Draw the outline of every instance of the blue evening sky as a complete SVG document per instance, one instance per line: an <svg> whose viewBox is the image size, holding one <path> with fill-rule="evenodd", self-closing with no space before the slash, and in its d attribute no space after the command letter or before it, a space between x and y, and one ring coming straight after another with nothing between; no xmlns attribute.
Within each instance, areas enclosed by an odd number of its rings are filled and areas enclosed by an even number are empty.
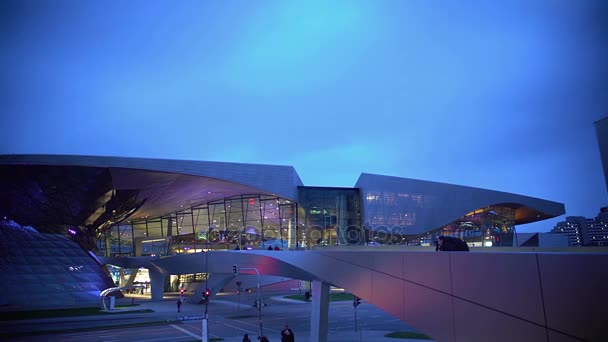
<svg viewBox="0 0 608 342"><path fill-rule="evenodd" d="M565 203L568 215L595 216L600 206L608 205L593 122L608 114L608 1L537 0L499 1L435 1L431 0L301 1L147 1L5 0L0 3L0 153L82 154L283 164L294 165L306 185L353 186L361 171L466 185L528 195ZM520 227L521 231L547 231L561 218Z"/></svg>

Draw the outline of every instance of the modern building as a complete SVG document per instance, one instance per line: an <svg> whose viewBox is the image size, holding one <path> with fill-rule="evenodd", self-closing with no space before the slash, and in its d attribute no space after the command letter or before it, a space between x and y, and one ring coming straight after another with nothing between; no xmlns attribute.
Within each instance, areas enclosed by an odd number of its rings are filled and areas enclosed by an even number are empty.
<svg viewBox="0 0 608 342"><path fill-rule="evenodd" d="M311 187L303 184L293 167L246 164L129 158L33 155L0 156L0 242L1 248L0 270L7 281L0 283L0 301L3 310L45 304L44 298L53 297L54 304L99 302L99 293L110 285L101 265L106 265L117 283L128 286L136 281L148 287L151 301L162 300L165 292L192 281L190 301L200 302L202 291L216 293L232 282L257 283L257 275L310 282L312 293L310 341L327 341L330 286L339 286L439 341L505 341L574 340L600 341L603 336L605 297L596 295L604 288L606 253L490 252L499 248L476 248L471 252L425 253L424 248L357 246L327 249L323 245L423 244L429 235L450 234L461 236L473 244L498 246L513 240L515 226L564 214L564 204L504 192L396 177L362 174L353 188ZM11 295L20 288L37 289L35 301ZM307 251L279 252L265 250L270 246L293 250L312 249ZM235 265L254 272L234 272ZM533 244L533 235L523 244Z"/></svg>
<svg viewBox="0 0 608 342"><path fill-rule="evenodd" d="M162 255L199 252L207 248L233 249L278 247L282 249L304 249L322 245L385 243L424 245L440 234L456 235L475 245L511 246L514 226L564 215L564 204L526 196L491 190L404 178L362 173L353 188L306 187L293 167L251 164L110 157L50 155L0 155L0 213L21 224L34 226L42 232L62 233L68 235L87 250L94 250L101 256L131 256Z"/></svg>
<svg viewBox="0 0 608 342"><path fill-rule="evenodd" d="M569 245L572 246L608 246L608 207L603 207L595 218L587 218L580 216L572 216L566 217L566 221L558 222L551 232L551 233L564 235L568 237Z"/></svg>
<svg viewBox="0 0 608 342"><path fill-rule="evenodd" d="M81 246L73 255L106 258L159 257L184 255L211 250L260 249L302 250L330 246L391 244L402 245L430 245L438 234L447 234L462 237L473 246L512 246L515 226L554 217L564 214L564 204L516 194L442 183L363 173L352 188L305 186L292 166L283 166L234 163L109 157L51 155L0 155L0 214L4 221L34 227L37 232L29 235L28 239L54 240L58 233L64 246ZM113 267L108 265L107 270L115 283L129 286L137 283L149 287L152 276L139 267ZM194 283L195 289L206 274L191 273L171 272L165 284L166 291ZM102 276L93 284L88 280L80 302L86 294L94 301L95 294L107 287L107 280ZM58 258L54 262L69 261L61 256L50 254L46 258ZM77 298L59 296L57 300L67 302ZM66 289L57 286L55 293L69 293ZM14 243L5 241L5 245L15 247ZM33 273L23 279L35 279ZM81 271L67 270L70 275ZM87 272L94 272L88 263ZM12 266L6 265L8 275Z"/></svg>
<svg viewBox="0 0 608 342"><path fill-rule="evenodd" d="M595 127L598 140L599 147L605 179L606 189L608 193L608 116L595 122Z"/></svg>

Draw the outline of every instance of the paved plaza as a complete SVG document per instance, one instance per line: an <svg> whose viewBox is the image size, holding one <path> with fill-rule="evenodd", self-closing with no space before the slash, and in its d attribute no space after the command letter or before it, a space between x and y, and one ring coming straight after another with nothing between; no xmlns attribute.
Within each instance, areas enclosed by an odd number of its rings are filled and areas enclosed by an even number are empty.
<svg viewBox="0 0 608 342"><path fill-rule="evenodd" d="M0 322L3 331L19 335L12 335L8 340L15 341L39 341L41 338L48 341L176 341L193 341L201 338L201 317L204 309L203 305L184 303L180 314L177 313L177 294L167 294L162 302L151 302L148 296L132 295L119 300L117 304L126 304L134 300L138 306L115 309L116 313L111 315L72 317ZM329 328L328 341L409 341L405 339L396 339L384 337L386 333L397 331L411 331L411 327L367 303L362 303L357 309L357 333L355 329L354 310L351 301L330 302L329 313ZM241 296L238 304L236 294L221 294L214 297L209 306L209 338L220 338L226 341L242 341L243 334L248 333L253 342L257 340L259 326L258 310L252 306L256 294L246 294ZM263 301L266 305L262 310L263 333L272 341L280 341L280 331L286 323L294 332L297 341L309 341L311 303L284 299L285 293L265 294ZM126 310L152 309L154 313L125 313Z"/></svg>

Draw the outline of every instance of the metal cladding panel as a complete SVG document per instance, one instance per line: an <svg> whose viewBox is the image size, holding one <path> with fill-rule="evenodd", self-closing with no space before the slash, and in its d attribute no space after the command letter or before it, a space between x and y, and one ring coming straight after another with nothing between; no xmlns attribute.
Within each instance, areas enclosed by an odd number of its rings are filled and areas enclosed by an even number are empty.
<svg viewBox="0 0 608 342"><path fill-rule="evenodd" d="M360 188L363 202L364 222L385 222L383 225L390 229L394 227L405 228L405 233L409 235L421 234L431 230L439 228L457 219L474 210L496 204L515 204L532 209L534 213L542 213L542 219L558 216L565 213L564 204L526 196L503 192L450 184L387 176L362 173L355 186ZM527 216L522 220L516 221L516 225L539 220L536 216ZM399 219L395 219L396 215L401 215Z"/></svg>
<svg viewBox="0 0 608 342"><path fill-rule="evenodd" d="M303 185L301 180L294 168L290 166L283 166L237 163L177 160L117 157L56 155L1 155L0 160L0 165L48 165L81 166L136 169L143 170L185 174L219 179L237 183L258 189L265 192L269 192L288 199L297 200L297 186Z"/></svg>

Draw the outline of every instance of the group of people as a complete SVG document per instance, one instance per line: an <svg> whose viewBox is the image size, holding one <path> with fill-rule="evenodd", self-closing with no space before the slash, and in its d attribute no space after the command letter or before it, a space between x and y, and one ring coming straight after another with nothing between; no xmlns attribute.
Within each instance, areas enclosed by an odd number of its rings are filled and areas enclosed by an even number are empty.
<svg viewBox="0 0 608 342"><path fill-rule="evenodd" d="M287 323L284 328L281 332L281 342L295 342L295 336L293 332L288 326ZM265 336L263 335L258 337L258 341L261 342L269 342L269 339ZM242 341L245 342L252 342L248 335L249 334L245 334Z"/></svg>
<svg viewBox="0 0 608 342"><path fill-rule="evenodd" d="M459 238L447 236L439 236L437 240L436 251L469 251L469 247L467 243Z"/></svg>
<svg viewBox="0 0 608 342"><path fill-rule="evenodd" d="M274 250L273 248L270 244L267 249L268 250L272 251L272 250L276 251L280 251L281 249L277 246L274 247Z"/></svg>

